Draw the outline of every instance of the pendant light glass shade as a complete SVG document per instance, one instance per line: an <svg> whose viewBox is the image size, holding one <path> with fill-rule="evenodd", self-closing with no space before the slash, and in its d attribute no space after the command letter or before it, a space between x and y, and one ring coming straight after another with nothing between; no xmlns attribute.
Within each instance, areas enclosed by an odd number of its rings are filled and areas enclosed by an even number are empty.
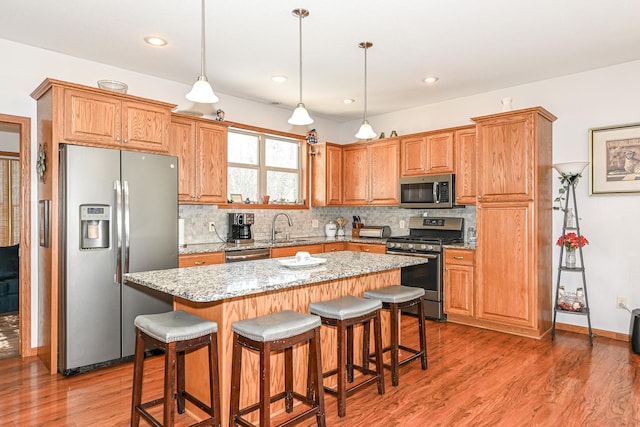
<svg viewBox="0 0 640 427"><path fill-rule="evenodd" d="M359 129L358 133L355 136L356 138L361 139L372 139L376 137L377 135L367 120L364 120L362 124Z"/></svg>
<svg viewBox="0 0 640 427"><path fill-rule="evenodd" d="M198 103L215 103L219 101L207 79L205 69L205 0L201 0L202 9L201 14L201 73L197 80L194 84L191 91L186 96L187 100Z"/></svg>
<svg viewBox="0 0 640 427"><path fill-rule="evenodd" d="M312 124L313 120L310 116L303 103L299 103L293 112L291 116L288 121L289 124L296 125L305 125Z"/></svg>
<svg viewBox="0 0 640 427"><path fill-rule="evenodd" d="M299 102L287 122L292 125L308 125L313 123L313 120L310 116L302 100L302 19L309 15L309 11L305 9L294 9L292 12L293 15L298 17L299 21L299 94Z"/></svg>
<svg viewBox="0 0 640 427"><path fill-rule="evenodd" d="M367 119L367 49L374 45L370 42L359 42L359 47L364 49L364 118L362 123L355 137L359 139L374 139L377 135L369 123Z"/></svg>

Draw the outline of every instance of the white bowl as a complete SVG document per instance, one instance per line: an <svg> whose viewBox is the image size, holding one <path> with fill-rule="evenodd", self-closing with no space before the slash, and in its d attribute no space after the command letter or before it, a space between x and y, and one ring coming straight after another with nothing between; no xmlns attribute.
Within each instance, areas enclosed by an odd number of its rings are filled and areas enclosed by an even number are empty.
<svg viewBox="0 0 640 427"><path fill-rule="evenodd" d="M567 162L563 163L557 163L552 166L562 175L566 175L571 176L580 175L589 163L590 162Z"/></svg>
<svg viewBox="0 0 640 427"><path fill-rule="evenodd" d="M121 93L127 93L128 85L122 82L117 81L113 80L99 80L97 83L99 88L116 92Z"/></svg>

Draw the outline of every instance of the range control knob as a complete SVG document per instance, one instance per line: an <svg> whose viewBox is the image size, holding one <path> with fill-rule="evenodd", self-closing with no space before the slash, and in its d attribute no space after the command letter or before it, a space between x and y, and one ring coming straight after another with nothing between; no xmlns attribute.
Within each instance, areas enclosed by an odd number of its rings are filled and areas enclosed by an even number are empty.
<svg viewBox="0 0 640 427"><path fill-rule="evenodd" d="M408 249L412 249L414 248L414 244L409 243L408 245L407 243L407 247Z"/></svg>
<svg viewBox="0 0 640 427"><path fill-rule="evenodd" d="M393 243L387 243L387 247L391 248L395 247L395 244Z"/></svg>

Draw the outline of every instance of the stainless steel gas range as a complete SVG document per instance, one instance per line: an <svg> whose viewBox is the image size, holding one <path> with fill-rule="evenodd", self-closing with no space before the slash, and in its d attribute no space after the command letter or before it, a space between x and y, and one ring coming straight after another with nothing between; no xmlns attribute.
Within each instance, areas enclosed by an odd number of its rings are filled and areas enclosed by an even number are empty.
<svg viewBox="0 0 640 427"><path fill-rule="evenodd" d="M422 257L428 258L428 263L402 268L401 273L401 285L425 288L425 293L423 300L425 317L433 320L442 321L446 320L446 315L443 310L443 245L463 242L464 236L464 219L451 217L427 217L413 216L409 220L410 235L390 237L387 241L386 253Z"/></svg>

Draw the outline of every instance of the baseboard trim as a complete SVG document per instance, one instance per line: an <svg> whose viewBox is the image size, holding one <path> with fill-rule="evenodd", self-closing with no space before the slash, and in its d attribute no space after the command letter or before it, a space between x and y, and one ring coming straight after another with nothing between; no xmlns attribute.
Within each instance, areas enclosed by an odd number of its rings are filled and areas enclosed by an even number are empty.
<svg viewBox="0 0 640 427"><path fill-rule="evenodd" d="M594 336L599 336L608 338L620 341L629 342L630 340L628 334L619 333L610 331L592 328L592 332ZM561 323L556 323L556 329L559 330L577 333L581 334L588 335L588 327L574 325Z"/></svg>

